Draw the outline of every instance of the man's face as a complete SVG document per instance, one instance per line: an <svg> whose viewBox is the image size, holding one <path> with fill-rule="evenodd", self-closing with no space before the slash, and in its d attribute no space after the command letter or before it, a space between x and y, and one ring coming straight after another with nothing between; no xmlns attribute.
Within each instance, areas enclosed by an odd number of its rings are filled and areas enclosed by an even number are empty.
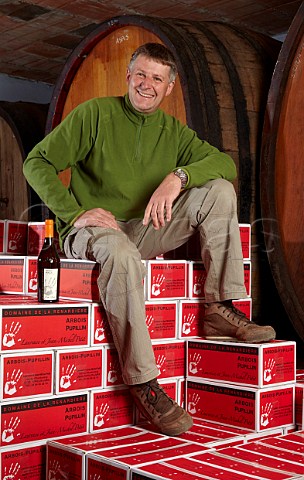
<svg viewBox="0 0 304 480"><path fill-rule="evenodd" d="M128 92L131 103L136 110L142 113L151 113L157 110L164 98L170 94L174 86L174 81L170 81L170 67L157 62L143 55L139 55L132 66L131 71L128 68L126 77L128 85Z"/></svg>

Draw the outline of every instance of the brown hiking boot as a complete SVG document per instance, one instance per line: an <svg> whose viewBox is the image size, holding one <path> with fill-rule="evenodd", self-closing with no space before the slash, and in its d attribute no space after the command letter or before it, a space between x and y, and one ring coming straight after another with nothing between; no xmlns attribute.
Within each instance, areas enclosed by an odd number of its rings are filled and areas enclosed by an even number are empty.
<svg viewBox="0 0 304 480"><path fill-rule="evenodd" d="M255 343L267 342L276 338L276 331L270 326L259 326L248 319L244 313L234 307L231 301L225 301L206 304L205 305L205 314L203 322L203 334L205 337L219 340L224 339L232 339L244 342Z"/></svg>
<svg viewBox="0 0 304 480"><path fill-rule="evenodd" d="M194 424L191 416L173 400L169 397L161 387L156 379L154 379L149 382L142 384L130 386L130 391L138 408L142 414L164 434L171 436L179 435L187 431Z"/></svg>

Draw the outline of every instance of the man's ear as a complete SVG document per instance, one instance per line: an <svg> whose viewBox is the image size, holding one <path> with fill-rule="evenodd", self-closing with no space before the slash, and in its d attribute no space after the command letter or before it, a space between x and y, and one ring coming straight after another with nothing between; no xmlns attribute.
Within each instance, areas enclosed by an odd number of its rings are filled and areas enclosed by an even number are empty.
<svg viewBox="0 0 304 480"><path fill-rule="evenodd" d="M165 96L171 95L169 94L171 93L173 89L175 84L175 80L171 81L173 82L170 82L167 88L167 90Z"/></svg>
<svg viewBox="0 0 304 480"><path fill-rule="evenodd" d="M126 75L126 80L127 84L129 81L131 72L130 72L129 68L127 68Z"/></svg>

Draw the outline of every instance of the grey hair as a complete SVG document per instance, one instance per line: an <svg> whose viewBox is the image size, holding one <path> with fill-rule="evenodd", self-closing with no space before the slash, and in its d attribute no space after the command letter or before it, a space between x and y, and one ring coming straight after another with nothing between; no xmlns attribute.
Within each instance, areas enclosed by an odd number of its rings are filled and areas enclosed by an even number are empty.
<svg viewBox="0 0 304 480"><path fill-rule="evenodd" d="M131 72L134 62L137 59L139 55L143 55L147 57L152 59L157 62L170 67L170 79L169 77L170 82L174 81L178 73L176 64L175 59L173 55L169 49L162 44L158 43L147 43L142 45L135 50L131 57L128 68Z"/></svg>

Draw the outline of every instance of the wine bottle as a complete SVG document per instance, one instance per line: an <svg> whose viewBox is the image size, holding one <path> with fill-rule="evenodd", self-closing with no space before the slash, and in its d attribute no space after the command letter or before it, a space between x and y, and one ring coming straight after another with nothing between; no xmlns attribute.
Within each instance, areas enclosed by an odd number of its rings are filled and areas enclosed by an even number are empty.
<svg viewBox="0 0 304 480"><path fill-rule="evenodd" d="M48 303L57 302L59 298L60 265L60 260L54 241L54 223L52 219L45 219L45 236L43 245L37 260L38 282L38 302Z"/></svg>

